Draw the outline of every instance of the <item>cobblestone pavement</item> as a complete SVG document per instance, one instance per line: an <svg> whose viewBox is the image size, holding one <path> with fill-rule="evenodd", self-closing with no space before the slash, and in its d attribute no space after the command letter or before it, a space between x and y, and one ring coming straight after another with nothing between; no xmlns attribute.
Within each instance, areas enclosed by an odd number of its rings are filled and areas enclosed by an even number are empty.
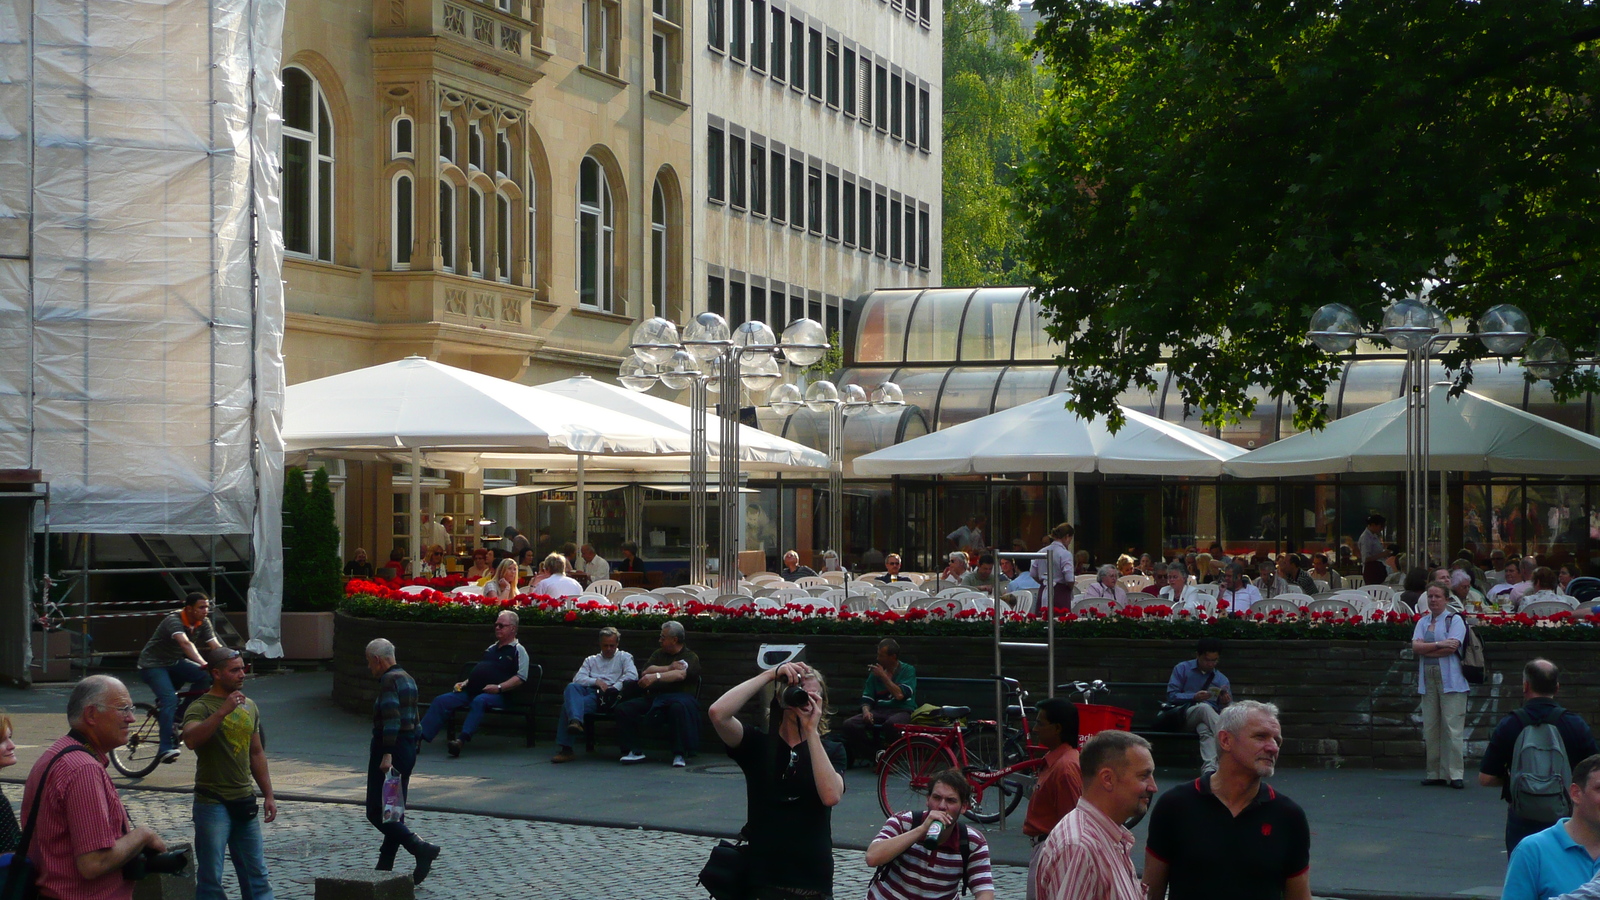
<svg viewBox="0 0 1600 900"><path fill-rule="evenodd" d="M416 889L418 898L464 900L481 896L491 884L494 897L530 897L551 900L706 900L707 894L695 882L715 839L667 832L546 823L469 814L414 811L407 814L414 832L446 848L426 881ZM358 806L348 804L280 801L278 820L263 827L266 856L276 897L280 900L311 900L316 877L373 867L380 839ZM135 790L122 793L133 822L151 827L166 840L192 840L191 795ZM835 849L835 896L843 900L864 897L871 874L860 851ZM1022 898L1027 870L1011 866L996 866L997 898ZM225 865L227 895L240 896L231 865ZM407 866L409 857L402 851L396 868Z"/></svg>

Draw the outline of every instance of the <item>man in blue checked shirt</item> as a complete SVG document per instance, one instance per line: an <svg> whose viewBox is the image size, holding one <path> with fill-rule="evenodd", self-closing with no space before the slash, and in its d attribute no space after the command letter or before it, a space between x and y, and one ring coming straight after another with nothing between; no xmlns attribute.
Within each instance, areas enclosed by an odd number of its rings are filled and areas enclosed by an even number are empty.
<svg viewBox="0 0 1600 900"><path fill-rule="evenodd" d="M392 768L400 772L403 796L409 797L409 778L415 764L420 741L417 686L413 678L397 663L395 645L380 637L368 643L365 653L369 671L381 681L374 707L373 733L370 750L365 806L368 820L384 835L376 870L392 871L399 848L404 847L415 859L413 882L421 884L441 851L440 847L422 841L409 830L403 820L384 822L382 790L388 771Z"/></svg>
<svg viewBox="0 0 1600 900"><path fill-rule="evenodd" d="M1217 669L1223 644L1219 638L1205 637L1198 640L1195 659L1182 661L1173 667L1167 687L1167 710L1163 712L1161 727L1195 731L1199 737L1204 771L1215 770L1217 757L1216 732L1220 711L1232 702L1231 685L1227 677Z"/></svg>

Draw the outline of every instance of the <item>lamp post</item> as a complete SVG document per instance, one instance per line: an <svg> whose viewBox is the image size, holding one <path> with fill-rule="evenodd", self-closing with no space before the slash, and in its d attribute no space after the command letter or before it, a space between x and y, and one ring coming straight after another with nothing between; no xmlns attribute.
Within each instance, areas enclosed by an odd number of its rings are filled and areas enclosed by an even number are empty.
<svg viewBox="0 0 1600 900"><path fill-rule="evenodd" d="M1326 304L1312 315L1307 336L1320 348L1332 354L1347 351L1360 339L1380 339L1405 352L1409 376L1406 394L1406 431L1407 561L1410 566L1426 565L1428 546L1427 527L1430 457L1430 418L1428 373L1433 346L1477 337L1493 356L1510 356L1520 351L1530 336L1528 318L1520 308L1509 304L1496 305L1479 317L1476 334L1448 332L1449 320L1435 307L1412 297L1393 302L1385 311L1378 333L1363 332L1355 311L1345 304ZM1447 515L1444 476L1441 471L1440 556L1445 557Z"/></svg>
<svg viewBox="0 0 1600 900"><path fill-rule="evenodd" d="M764 322L745 322L732 332L721 315L704 311L683 329L681 340L676 324L657 316L638 325L630 345L636 353L619 368L619 381L631 390L646 391L658 381L672 390L691 391L690 524L691 579L696 583L707 583L708 553L705 512L709 453L707 426L709 393L719 393L721 424L718 454L720 529L719 576L722 592L732 592L737 584L739 460L739 400L741 387L760 393L780 381L779 356L790 365L804 367L816 363L830 348L822 324L803 317L787 326L780 341Z"/></svg>
<svg viewBox="0 0 1600 900"><path fill-rule="evenodd" d="M901 387L892 382L884 382L876 388L870 401L862 388L855 384L846 385L842 391L831 382L823 380L812 383L802 396L797 386L787 383L774 390L767 402L774 412L785 417L793 415L803 404L814 413L829 413L829 487L830 497L828 543L838 556L842 569L844 560L843 537L842 434L846 414L867 408L888 409L905 405Z"/></svg>

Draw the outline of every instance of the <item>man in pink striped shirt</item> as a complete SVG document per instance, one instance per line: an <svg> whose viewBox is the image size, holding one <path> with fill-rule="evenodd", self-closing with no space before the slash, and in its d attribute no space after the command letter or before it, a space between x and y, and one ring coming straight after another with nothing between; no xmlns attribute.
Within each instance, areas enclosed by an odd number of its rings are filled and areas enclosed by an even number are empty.
<svg viewBox="0 0 1600 900"><path fill-rule="evenodd" d="M867 900L955 900L964 886L976 900L994 900L994 891L989 850L983 834L959 821L971 802L971 786L960 773L952 769L933 776L926 810L918 814L906 812L890 817L868 848L865 861L878 869L868 887ZM941 833L930 838L930 831L937 825Z"/></svg>
<svg viewBox="0 0 1600 900"><path fill-rule="evenodd" d="M1036 864L1037 896L1042 900L1144 900L1145 892L1129 854L1135 838L1123 823L1148 811L1157 790L1149 741L1130 732L1101 731L1084 744L1079 754L1084 790L1077 806L1055 826L1039 851Z"/></svg>

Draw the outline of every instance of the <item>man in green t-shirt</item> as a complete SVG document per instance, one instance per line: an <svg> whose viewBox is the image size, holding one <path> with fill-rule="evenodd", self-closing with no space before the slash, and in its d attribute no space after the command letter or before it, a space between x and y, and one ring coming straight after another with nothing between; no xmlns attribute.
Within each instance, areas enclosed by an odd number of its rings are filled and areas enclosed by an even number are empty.
<svg viewBox="0 0 1600 900"><path fill-rule="evenodd" d="M842 722L839 731L851 764L874 759L879 745L875 742L873 729L882 728L883 746L893 741L899 735L899 728L909 723L915 707L916 673L913 665L900 661L898 642L886 637L877 644L876 663L870 666L860 699L861 713Z"/></svg>
<svg viewBox="0 0 1600 900"><path fill-rule="evenodd" d="M260 821L273 822L277 810L262 741L259 708L242 691L247 667L237 651L220 647L205 652L212 688L192 702L184 716L182 740L197 756L193 811L197 873L196 900L226 900L222 884L224 850L230 850L244 900L274 900L265 863ZM264 813L259 819L252 780L262 789Z"/></svg>

